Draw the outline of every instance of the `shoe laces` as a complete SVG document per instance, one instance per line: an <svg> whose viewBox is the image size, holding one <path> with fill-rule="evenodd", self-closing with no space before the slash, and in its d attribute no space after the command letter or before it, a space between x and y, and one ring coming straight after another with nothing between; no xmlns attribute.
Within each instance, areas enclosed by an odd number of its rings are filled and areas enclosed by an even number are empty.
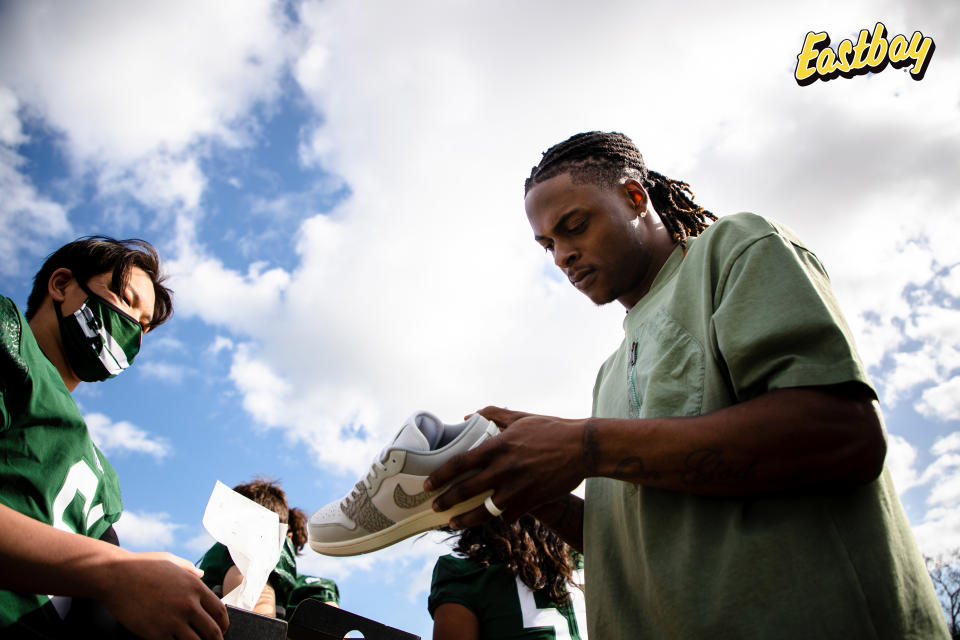
<svg viewBox="0 0 960 640"><path fill-rule="evenodd" d="M368 491L372 489L374 481L383 473L385 473L387 469L384 463L386 459L387 449L384 449L375 457L365 478L358 482L344 501L346 506L362 497L361 485Z"/></svg>

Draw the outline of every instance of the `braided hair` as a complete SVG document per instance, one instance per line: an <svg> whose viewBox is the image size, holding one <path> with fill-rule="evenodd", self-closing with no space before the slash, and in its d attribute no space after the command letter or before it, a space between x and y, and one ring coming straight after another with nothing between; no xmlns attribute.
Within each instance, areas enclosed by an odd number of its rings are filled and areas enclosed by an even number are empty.
<svg viewBox="0 0 960 640"><path fill-rule="evenodd" d="M568 584L573 584L574 552L556 534L530 515L525 515L515 522L507 525L499 516L483 524L460 531L454 550L484 566L503 564L513 572L531 591L544 591L551 601L561 606L569 602Z"/></svg>
<svg viewBox="0 0 960 640"><path fill-rule="evenodd" d="M644 186L657 212L675 242L685 246L687 237L698 236L716 218L714 214L693 202L694 195L688 183L668 178L646 167L642 155L629 137L619 133L593 131L574 135L544 152L540 163L534 167L525 182L525 196L536 184L568 172L575 184L593 183L603 188L618 184L624 177L635 179Z"/></svg>

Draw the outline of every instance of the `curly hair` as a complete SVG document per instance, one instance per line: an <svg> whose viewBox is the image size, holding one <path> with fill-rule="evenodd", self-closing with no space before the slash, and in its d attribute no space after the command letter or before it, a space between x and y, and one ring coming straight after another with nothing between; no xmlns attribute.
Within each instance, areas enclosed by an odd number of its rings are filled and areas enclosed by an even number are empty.
<svg viewBox="0 0 960 640"><path fill-rule="evenodd" d="M256 476L251 482L237 485L233 490L278 514L280 523L288 523L288 531L291 535L293 546L299 556L308 539L306 526L307 516L301 509L289 507L285 494L281 487L280 482Z"/></svg>
<svg viewBox="0 0 960 640"><path fill-rule="evenodd" d="M531 516L525 515L512 524L507 524L498 516L481 525L461 531L454 548L456 552L485 566L504 564L533 591L544 591L551 601L562 606L569 602L568 584L572 584L575 558L575 552L547 527Z"/></svg>
<svg viewBox="0 0 960 640"><path fill-rule="evenodd" d="M685 246L687 237L698 236L716 218L714 214L693 202L694 195L688 183L671 179L647 168L641 154L630 138L621 133L595 131L576 134L547 150L538 165L532 168L530 176L525 180L525 195L538 183L568 172L575 184L591 183L604 188L619 184L625 178L637 180L644 186L659 216L671 234L674 242Z"/></svg>

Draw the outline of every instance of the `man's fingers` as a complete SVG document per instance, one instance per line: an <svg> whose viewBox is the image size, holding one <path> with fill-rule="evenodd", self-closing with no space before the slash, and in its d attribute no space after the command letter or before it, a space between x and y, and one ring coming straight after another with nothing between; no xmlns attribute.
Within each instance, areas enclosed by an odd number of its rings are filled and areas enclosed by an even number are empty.
<svg viewBox="0 0 960 640"><path fill-rule="evenodd" d="M206 590L217 603L222 611L218 611L216 605L208 599L207 594L203 594L200 599L201 608L193 615L190 621L191 626L198 636L205 640L222 640L223 634L229 623L226 608L212 592Z"/></svg>
<svg viewBox="0 0 960 640"><path fill-rule="evenodd" d="M210 616L221 632L225 632L229 625L229 616L225 604L210 590L206 589L202 597L201 602L204 609Z"/></svg>
<svg viewBox="0 0 960 640"><path fill-rule="evenodd" d="M444 511L451 508L460 503L489 490L488 480L485 474L481 473L472 477L455 484L435 499L433 505L434 511Z"/></svg>
<svg viewBox="0 0 960 640"><path fill-rule="evenodd" d="M431 491L443 487L458 477L466 473L486 466L491 439L482 443L475 448L453 457L447 462L430 474L424 482L424 490Z"/></svg>
<svg viewBox="0 0 960 640"><path fill-rule="evenodd" d="M464 529L479 525L489 520L493 517L483 504L481 506L459 515L450 520L449 526L454 529Z"/></svg>
<svg viewBox="0 0 960 640"><path fill-rule="evenodd" d="M505 408L493 406L488 406L476 412L485 418L492 421L502 429L506 429L516 421L533 414L525 412L510 410Z"/></svg>

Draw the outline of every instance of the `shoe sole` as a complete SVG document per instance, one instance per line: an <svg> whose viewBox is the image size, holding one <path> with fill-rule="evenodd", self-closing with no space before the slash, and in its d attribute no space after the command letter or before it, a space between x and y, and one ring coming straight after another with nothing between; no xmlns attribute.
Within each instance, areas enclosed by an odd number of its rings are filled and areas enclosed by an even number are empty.
<svg viewBox="0 0 960 640"><path fill-rule="evenodd" d="M444 526L454 517L471 510L483 504L486 497L492 495L493 491L488 491L455 505L448 510L437 512L430 510L417 513L386 528L356 539L334 542L309 541L310 547L320 554L331 556L350 556L363 554L381 549L417 534Z"/></svg>

